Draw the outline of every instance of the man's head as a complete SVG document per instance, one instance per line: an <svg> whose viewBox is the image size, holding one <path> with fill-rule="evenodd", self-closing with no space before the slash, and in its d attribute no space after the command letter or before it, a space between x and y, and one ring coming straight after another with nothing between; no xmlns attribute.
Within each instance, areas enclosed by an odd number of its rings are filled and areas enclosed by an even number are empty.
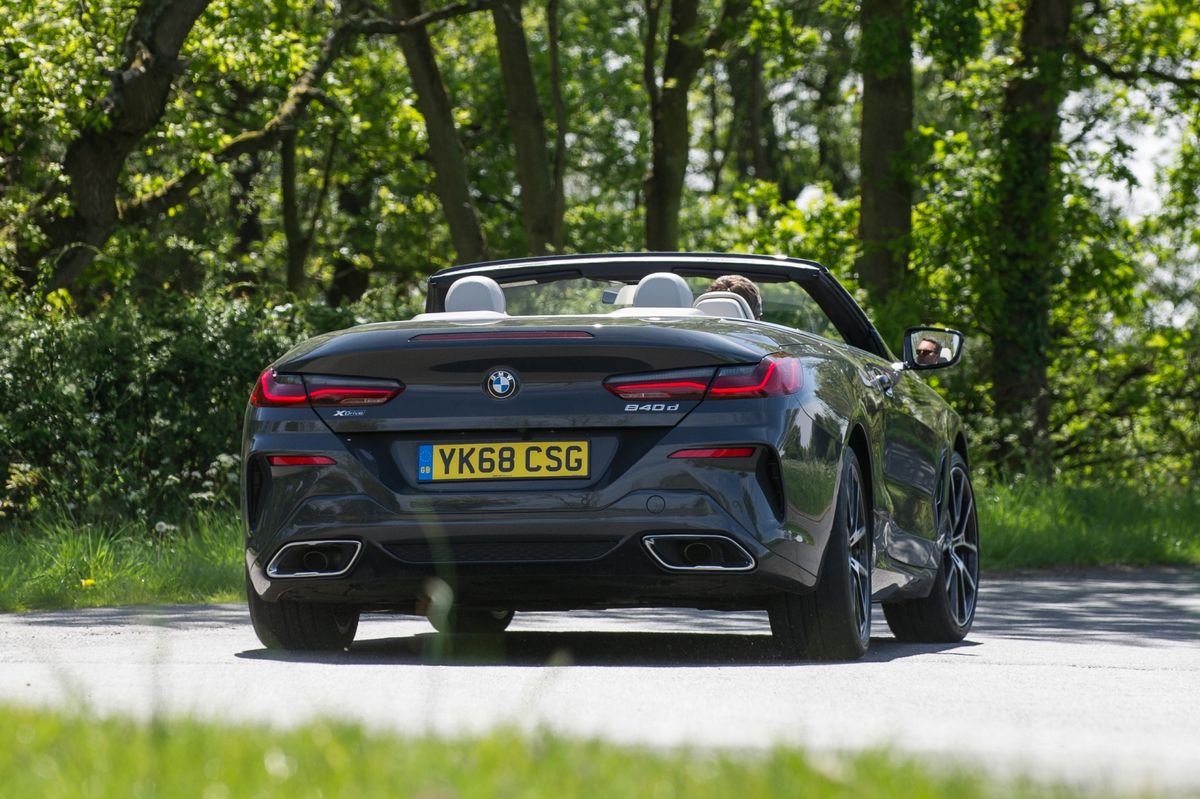
<svg viewBox="0 0 1200 799"><path fill-rule="evenodd" d="M940 343L931 338L923 338L917 344L915 350L915 357L918 364L926 365L939 363L942 347Z"/></svg>
<svg viewBox="0 0 1200 799"><path fill-rule="evenodd" d="M759 289L755 283L742 275L732 274L719 277L709 286L708 291L726 291L735 293L745 299L756 319L762 319L762 301Z"/></svg>

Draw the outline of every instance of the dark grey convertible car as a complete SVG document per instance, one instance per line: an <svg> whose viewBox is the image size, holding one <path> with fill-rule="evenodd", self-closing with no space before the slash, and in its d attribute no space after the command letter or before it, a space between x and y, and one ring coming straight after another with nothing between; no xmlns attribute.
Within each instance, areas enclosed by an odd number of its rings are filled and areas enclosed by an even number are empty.
<svg viewBox="0 0 1200 799"><path fill-rule="evenodd" d="M893 634L908 641L959 641L973 624L979 573L978 532L964 434L958 417L918 374L953 365L961 354L962 334L941 328L912 328L898 361L848 292L819 264L795 259L744 255L652 253L566 256L470 265L441 270L429 279L426 311L409 321L369 324L307 340L271 364L258 379L245 418L242 479L248 602L255 630L266 647L332 650L350 645L364 610L424 614L441 632L499 633L517 611L650 606L768 610L774 635L788 658L859 658L870 644L871 601L881 601ZM743 294L709 290L714 277L741 274L758 285L762 320Z"/></svg>

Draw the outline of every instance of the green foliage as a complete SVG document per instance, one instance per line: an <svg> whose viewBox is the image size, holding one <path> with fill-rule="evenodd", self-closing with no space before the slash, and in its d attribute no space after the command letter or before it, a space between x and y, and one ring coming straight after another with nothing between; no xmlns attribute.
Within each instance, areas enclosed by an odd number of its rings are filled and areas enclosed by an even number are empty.
<svg viewBox="0 0 1200 799"><path fill-rule="evenodd" d="M210 510L194 511L184 502L138 518L92 522L54 508L9 523L0 540L0 612L114 605L226 601L241 601L243 565L241 527L237 512L228 502ZM1138 490L1122 484L1102 483L1088 487L1022 481L1011 484L976 483L984 572L1026 568L1073 568L1121 565L1153 565L1200 566L1200 532L1193 521L1200 515L1200 496L1185 490ZM785 463L789 485L799 498L828 497L832 476L825 471Z"/></svg>
<svg viewBox="0 0 1200 799"><path fill-rule="evenodd" d="M962 765L932 765L885 752L815 757L792 747L749 756L745 752L636 749L595 741L575 741L546 732L497 731L485 737L462 739L417 738L369 731L347 724L321 720L293 730L241 727L187 720L140 722L0 707L0 780L14 796L126 796L387 797L395 795L465 797L661 797L665 799L740 796L750 799L785 796L825 797L903 797L917 799L993 797L1076 796L1075 790L1020 781L996 781Z"/></svg>
<svg viewBox="0 0 1200 799"><path fill-rule="evenodd" d="M853 290L856 286L853 264L857 253L857 202L838 198L828 185L820 185L803 205L782 200L776 184L762 181L737 186L728 197L710 197L685 210L681 224L686 245L696 250L771 253L778 253L817 261L827 267Z"/></svg>
<svg viewBox="0 0 1200 799"><path fill-rule="evenodd" d="M1200 531L1194 522L1200 512L1200 495L1182 490L1149 492L1121 484L1104 483L1089 487L1049 485L1027 480L1011 485L976 485L983 565L988 570L1123 565L1200 565Z"/></svg>
<svg viewBox="0 0 1200 799"><path fill-rule="evenodd" d="M74 516L46 511L18 524L0 538L0 557L7 566L0 574L0 612L138 604L242 601L243 558L240 522L231 510L208 512L189 512L185 518L171 516L175 521L120 521L104 524L80 523Z"/></svg>
<svg viewBox="0 0 1200 799"><path fill-rule="evenodd" d="M371 302L335 313L311 298L390 292L402 307L423 276L455 261L404 59L392 35L365 36L332 65L297 129L299 216L311 240L298 304L283 292L286 256L279 155L274 147L221 164L215 154L237 136L266 126L333 31L364 4L211 1L185 41L179 73L161 121L137 145L118 179L117 201L126 205L193 167L206 176L187 201L139 225L121 223L81 279L44 305L27 299L16 242L35 243L34 210L67 213L63 158L81 133L105 124L106 98L133 49L126 36L139 3L15 0L0 20L0 291L15 298L0 307L6 338L0 345L0 512L10 518L46 505L80 514L117 513L124 502L144 515L173 503L225 501L240 407L254 373L299 337L373 315ZM992 395L998 337L1014 311L1005 305L998 249L1022 244L1047 273L1049 318L1034 332L1048 364L1049 417L1038 441L1047 441L1059 480L1087 484L1112 478L1187 488L1200 476L1200 313L1195 264L1200 253L1200 91L1200 18L1192 0L1076 3L1051 180L1044 200L1052 234L1043 246L1028 246L996 212L1005 96L1019 72L1024 2L913 0L917 121L904 157L917 193L905 288L870 313L893 348L910 323L944 323L968 334L965 363L933 380L967 419L977 464L1030 432L1023 418L998 418ZM681 221L682 245L694 249L777 252L821 261L857 293L859 69L884 49L859 35L857 2L786 3L752 2L729 49L709 53L690 97L692 139ZM567 0L557 5L566 141L566 250L639 250L651 134L644 70L645 3ZM527 249L490 13L487 9L432 25L429 30L459 127L474 198L496 255L519 256ZM1147 131L1179 142L1159 168L1161 211L1142 217L1118 200L1141 179L1136 168ZM554 142L547 5L525 3L525 29L549 141ZM764 120L759 143L746 138L752 110ZM700 19L714 20L721 3L702 0ZM256 302L224 299L254 287Z"/></svg>
<svg viewBox="0 0 1200 799"><path fill-rule="evenodd" d="M142 305L118 301L85 318L67 312L13 304L0 306L0 318L7 335L0 348L0 436L6 443L0 462L5 485L0 496L0 517L12 517L48 506L84 519L135 513L141 522L182 518L184 507L229 506L235 499L239 468L239 432L246 399L259 372L293 345L309 336L365 321L412 315L410 296L375 293L358 305L334 309L318 302L269 306L247 299L195 298L164 295Z"/></svg>

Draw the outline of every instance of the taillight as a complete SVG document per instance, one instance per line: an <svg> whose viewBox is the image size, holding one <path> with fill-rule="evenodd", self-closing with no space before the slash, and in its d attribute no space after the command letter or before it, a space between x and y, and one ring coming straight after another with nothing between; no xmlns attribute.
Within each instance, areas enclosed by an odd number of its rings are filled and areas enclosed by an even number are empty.
<svg viewBox="0 0 1200 799"><path fill-rule="evenodd" d="M764 357L757 365L726 367L719 369L707 395L711 399L721 399L758 398L788 395L799 391L802 385L802 373L799 361L794 357L778 354Z"/></svg>
<svg viewBox="0 0 1200 799"><path fill-rule="evenodd" d="M782 396L798 392L802 385L802 371L799 359L780 353L766 356L756 364L725 367L716 370L708 369L675 370L653 373L643 373L610 377L604 381L605 388L620 398L628 400L673 400L732 399Z"/></svg>
<svg viewBox="0 0 1200 799"><path fill-rule="evenodd" d="M250 399L251 404L255 407L287 407L305 404L308 399L303 380L299 375L280 375L273 369L267 369L260 375Z"/></svg>
<svg viewBox="0 0 1200 799"><path fill-rule="evenodd" d="M699 400L703 397L713 376L713 369L694 369L611 377L604 382L605 388L622 399L635 400L669 399L674 400Z"/></svg>
<svg viewBox="0 0 1200 799"><path fill-rule="evenodd" d="M315 406L368 406L385 404L403 391L405 386L397 381L389 380L349 378L315 375L304 375L304 381L311 403Z"/></svg>
<svg viewBox="0 0 1200 799"><path fill-rule="evenodd" d="M253 407L293 407L308 403L316 407L382 405L403 392L404 386L400 381L317 375L280 374L273 369L267 369L260 376L250 400Z"/></svg>

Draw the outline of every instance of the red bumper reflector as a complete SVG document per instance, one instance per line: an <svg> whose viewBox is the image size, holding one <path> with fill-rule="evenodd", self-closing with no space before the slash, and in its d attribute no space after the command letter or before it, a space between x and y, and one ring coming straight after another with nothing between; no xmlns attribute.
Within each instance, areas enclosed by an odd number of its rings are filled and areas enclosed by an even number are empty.
<svg viewBox="0 0 1200 799"><path fill-rule="evenodd" d="M269 456L268 461L271 466L305 466L328 465L335 465L336 461L332 458L324 456L283 456Z"/></svg>
<svg viewBox="0 0 1200 799"><path fill-rule="evenodd" d="M753 456L755 452L755 447L726 447L724 448L704 448L680 450L671 454L670 458L704 459L711 458L744 458Z"/></svg>

